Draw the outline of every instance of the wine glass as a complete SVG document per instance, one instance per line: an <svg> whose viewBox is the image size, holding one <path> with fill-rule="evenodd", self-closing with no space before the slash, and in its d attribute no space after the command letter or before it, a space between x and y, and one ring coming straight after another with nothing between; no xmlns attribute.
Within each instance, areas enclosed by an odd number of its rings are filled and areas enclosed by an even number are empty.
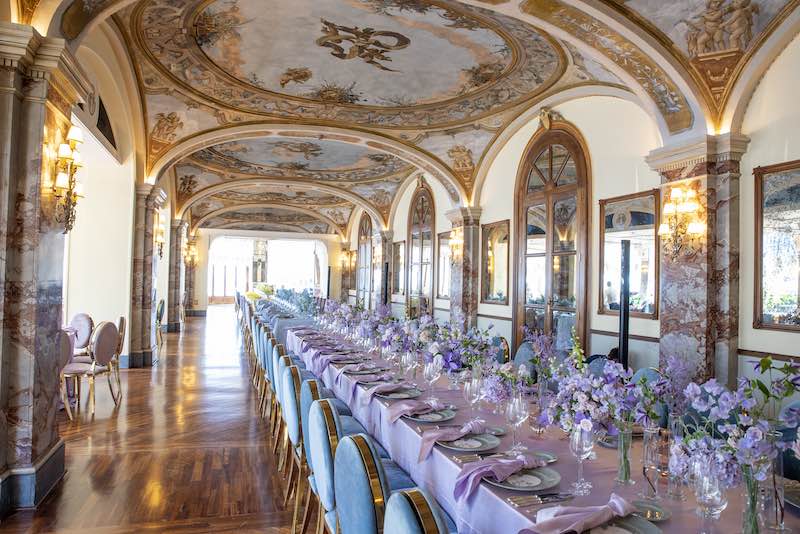
<svg viewBox="0 0 800 534"><path fill-rule="evenodd" d="M412 370L416 364L416 354L411 351L407 351L401 356L399 364L400 372L404 376Z"/></svg>
<svg viewBox="0 0 800 534"><path fill-rule="evenodd" d="M464 396L470 406L470 420L474 419L474 413L475 405L481 400L483 393L483 383L481 378L477 377L473 377L465 381L464 386Z"/></svg>
<svg viewBox="0 0 800 534"><path fill-rule="evenodd" d="M718 520L722 512L727 507L728 501L725 492L725 488L719 473L719 469L714 466L697 460L692 467L693 471L693 482L694 490L697 502L697 513L702 517L714 521Z"/></svg>
<svg viewBox="0 0 800 534"><path fill-rule="evenodd" d="M435 358L431 361L426 363L423 369L423 378L428 383L429 395L429 400L433 401L437 400L433 395L433 385L441 376L443 371L441 362Z"/></svg>
<svg viewBox="0 0 800 534"><path fill-rule="evenodd" d="M593 430L577 425L573 430L570 436L570 449L573 455L578 461L578 469L577 480L573 485L574 495L581 496L589 495L592 486L591 482L584 479L583 474L583 462L591 456L594 446L595 438L595 434Z"/></svg>
<svg viewBox="0 0 800 534"><path fill-rule="evenodd" d="M530 410L528 400L520 393L516 393L508 401L506 407L505 414L507 422L512 426L512 447L509 451L515 454L527 451L526 446L517 441L517 428L528 419L530 415Z"/></svg>

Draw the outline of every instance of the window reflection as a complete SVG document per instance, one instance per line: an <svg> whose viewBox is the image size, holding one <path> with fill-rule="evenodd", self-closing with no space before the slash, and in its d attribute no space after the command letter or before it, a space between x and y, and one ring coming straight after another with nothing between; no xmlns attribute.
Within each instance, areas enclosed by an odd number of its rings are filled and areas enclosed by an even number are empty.
<svg viewBox="0 0 800 534"><path fill-rule="evenodd" d="M509 243L510 237L509 222L507 220L482 226L482 301L491 303L508 304Z"/></svg>
<svg viewBox="0 0 800 534"><path fill-rule="evenodd" d="M451 275L451 263L450 236L449 232L440 234L439 235L438 255L437 264L438 269L437 280L437 297L445 299L449 298Z"/></svg>
<svg viewBox="0 0 800 534"><path fill-rule="evenodd" d="M392 256L392 292L396 294L403 294L405 289L405 242L401 242L393 243Z"/></svg>

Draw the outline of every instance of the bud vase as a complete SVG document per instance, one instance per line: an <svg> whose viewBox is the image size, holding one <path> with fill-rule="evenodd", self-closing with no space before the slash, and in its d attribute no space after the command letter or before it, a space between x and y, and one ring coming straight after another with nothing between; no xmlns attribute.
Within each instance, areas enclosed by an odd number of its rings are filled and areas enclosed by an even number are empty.
<svg viewBox="0 0 800 534"><path fill-rule="evenodd" d="M759 494L761 499L760 509L762 526L766 530L777 532L783 532L787 530L785 524L785 503L783 467L783 453L779 449L774 459L770 462L766 477L760 484ZM776 443L782 439L782 433L773 431L769 433L769 438L772 443Z"/></svg>
<svg viewBox="0 0 800 534"><path fill-rule="evenodd" d="M670 435L669 476L667 494L669 498L678 501L683 501L687 498L684 493L684 484L682 474L676 474L677 470L672 461L676 460L673 456L674 447L680 447L680 443L683 439L684 435L684 429L682 417L681 415L670 413L668 426Z"/></svg>
<svg viewBox="0 0 800 534"><path fill-rule="evenodd" d="M618 460L618 469L615 481L618 485L632 485L635 483L631 478L630 451L632 436L632 429L628 426L619 431L617 444Z"/></svg>
<svg viewBox="0 0 800 534"><path fill-rule="evenodd" d="M649 427L644 429L643 444L642 475L644 479L642 491L642 496L648 500L659 500L658 488L660 473L659 465L658 442L660 428L656 427Z"/></svg>
<svg viewBox="0 0 800 534"><path fill-rule="evenodd" d="M759 484L751 467L746 465L742 467L743 487L743 499L742 534L759 534Z"/></svg>

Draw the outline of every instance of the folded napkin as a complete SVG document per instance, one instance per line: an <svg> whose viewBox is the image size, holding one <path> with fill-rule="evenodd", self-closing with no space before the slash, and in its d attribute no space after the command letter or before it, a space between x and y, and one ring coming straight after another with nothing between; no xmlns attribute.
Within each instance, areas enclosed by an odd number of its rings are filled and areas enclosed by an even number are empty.
<svg viewBox="0 0 800 534"><path fill-rule="evenodd" d="M475 419L466 423L460 427L448 427L430 430L423 432L418 461L422 462L427 458L437 441L452 441L457 440L469 434L480 434L484 432L486 427L485 421L479 419Z"/></svg>
<svg viewBox="0 0 800 534"><path fill-rule="evenodd" d="M374 382L394 382L394 375L390 373L385 373L381 374L361 375L353 378L350 390L350 399L353 399L358 384L364 384Z"/></svg>
<svg viewBox="0 0 800 534"><path fill-rule="evenodd" d="M312 360L313 371L318 375L322 373L331 363L346 361L350 361L354 358L352 355L333 352L330 353L321 351L316 358Z"/></svg>
<svg viewBox="0 0 800 534"><path fill-rule="evenodd" d="M456 479L454 491L455 500L467 499L477 488L484 477L490 476L499 481L503 481L512 475L524 469L530 469L545 466L546 461L538 457L521 454L515 457L492 457L465 464Z"/></svg>
<svg viewBox="0 0 800 534"><path fill-rule="evenodd" d="M364 405L368 405L369 403L376 394L390 393L410 388L409 384L402 382L399 383L393 383L381 384L374 386L367 390L363 403Z"/></svg>
<svg viewBox="0 0 800 534"><path fill-rule="evenodd" d="M519 534L561 534L573 532L580 533L605 524L616 517L624 517L636 511L637 508L616 494L612 493L608 503L604 505L583 507L573 506L559 506L543 509L538 512L536 518L536 524L519 532Z"/></svg>
<svg viewBox="0 0 800 534"><path fill-rule="evenodd" d="M345 373L349 373L365 371L374 369L377 372L379 369L374 362L364 362L363 363L353 364L349 364L344 366L337 370L335 374L335 379L338 386L341 376Z"/></svg>
<svg viewBox="0 0 800 534"><path fill-rule="evenodd" d="M397 402L390 406L388 410L389 421L393 423L405 415L420 415L444 409L445 405L437 400L429 400L423 401L411 399Z"/></svg>

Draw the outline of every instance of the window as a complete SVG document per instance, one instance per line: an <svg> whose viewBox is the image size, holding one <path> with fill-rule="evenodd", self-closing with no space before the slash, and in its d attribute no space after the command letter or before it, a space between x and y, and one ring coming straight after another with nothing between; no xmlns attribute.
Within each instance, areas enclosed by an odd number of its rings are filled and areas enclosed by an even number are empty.
<svg viewBox="0 0 800 534"><path fill-rule="evenodd" d="M367 214L363 214L360 221L358 239L356 281L356 294L357 302L366 308L370 308L371 292L372 250L372 227L370 218Z"/></svg>
<svg viewBox="0 0 800 534"><path fill-rule="evenodd" d="M755 255L755 303L754 328L800 331L800 160L754 169L755 183L756 248Z"/></svg>
<svg viewBox="0 0 800 534"><path fill-rule="evenodd" d="M482 225L482 264L481 287L481 302L495 304L508 305L509 247L509 220Z"/></svg>
<svg viewBox="0 0 800 534"><path fill-rule="evenodd" d="M237 291L242 292L248 291L251 286L250 270L253 256L253 241L245 238L219 237L212 242L209 253L209 267L208 286L209 304L233 303L233 298Z"/></svg>
<svg viewBox="0 0 800 534"><path fill-rule="evenodd" d="M587 248L588 236L587 167L579 132L567 123L553 122L550 129L541 128L528 145L517 179L517 205L515 227L517 268L514 317L516 340L521 336L523 324L553 334L556 351L567 352L571 346L571 332L574 326L581 340L585 340L586 310L585 287L588 252Z"/></svg>
<svg viewBox="0 0 800 534"><path fill-rule="evenodd" d="M603 314L617 314L620 308L621 256L621 241L626 240L630 241L630 271L629 284L631 316L655 319L657 315L659 275L659 250L657 230L659 219L659 198L658 189L600 201L600 262L600 288L598 313Z"/></svg>
<svg viewBox="0 0 800 534"><path fill-rule="evenodd" d="M392 294L404 295L405 291L405 253L405 242L403 241L393 243L392 248Z"/></svg>
<svg viewBox="0 0 800 534"><path fill-rule="evenodd" d="M417 317L423 314L432 313L432 274L433 252L434 207L431 192L424 181L420 180L411 202L408 227L409 259L409 272L407 306L409 317Z"/></svg>
<svg viewBox="0 0 800 534"><path fill-rule="evenodd" d="M450 238L450 232L445 232L438 235L437 284L437 298L444 299L449 299L451 275L451 261Z"/></svg>

